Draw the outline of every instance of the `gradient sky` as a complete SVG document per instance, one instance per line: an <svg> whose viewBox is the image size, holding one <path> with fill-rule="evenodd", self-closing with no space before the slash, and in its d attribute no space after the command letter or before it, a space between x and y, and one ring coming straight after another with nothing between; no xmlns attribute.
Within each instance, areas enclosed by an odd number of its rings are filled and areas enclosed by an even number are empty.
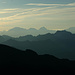
<svg viewBox="0 0 75 75"><path fill-rule="evenodd" d="M8 30L14 27L20 27L28 29L29 28L34 28L39 29L39 28L44 26L45 27L48 29L56 29L54 30L61 29L66 29L70 27L75 27L75 0L0 0L0 31L3 30Z"/></svg>

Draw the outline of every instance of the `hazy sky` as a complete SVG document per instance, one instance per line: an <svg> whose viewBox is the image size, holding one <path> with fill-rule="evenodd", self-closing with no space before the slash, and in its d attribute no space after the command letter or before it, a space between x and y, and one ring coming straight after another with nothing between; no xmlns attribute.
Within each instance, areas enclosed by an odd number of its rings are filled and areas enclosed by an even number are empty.
<svg viewBox="0 0 75 75"><path fill-rule="evenodd" d="M20 27L28 29L29 28L34 28L39 29L39 28L44 26L45 27L48 29L65 29L71 27L75 27L75 0L0 0L0 30L7 30L14 27Z"/></svg>

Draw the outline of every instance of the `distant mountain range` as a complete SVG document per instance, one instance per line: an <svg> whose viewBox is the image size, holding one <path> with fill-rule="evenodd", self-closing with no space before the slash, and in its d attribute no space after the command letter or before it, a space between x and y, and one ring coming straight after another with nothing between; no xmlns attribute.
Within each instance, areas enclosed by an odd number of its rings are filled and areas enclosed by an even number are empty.
<svg viewBox="0 0 75 75"><path fill-rule="evenodd" d="M27 35L31 35L36 36L40 34L53 33L57 32L53 30L48 30L44 27L42 27L38 30L34 28L26 29L18 27L14 27L16 28L13 28L7 31L2 31L1 30L0 35L6 35L14 37L24 36Z"/></svg>
<svg viewBox="0 0 75 75"><path fill-rule="evenodd" d="M66 29L66 30L70 32L75 34L75 27L70 27L72 28Z"/></svg>
<svg viewBox="0 0 75 75"><path fill-rule="evenodd" d="M74 61L75 57L75 34L73 34L70 32L64 30L62 31L57 31L57 32L53 34L49 33L43 35L33 36L32 35L22 36L18 38L13 38L9 36L0 36L0 43L3 44L14 47L18 49L24 50L28 49L32 49L33 50L39 54L46 54L44 53L49 54L50 54L60 58L64 58L73 59Z"/></svg>
<svg viewBox="0 0 75 75"><path fill-rule="evenodd" d="M13 28L7 31L0 31L0 35L7 35L13 37L17 37L29 35L37 36L38 35L50 33L55 33L57 31L55 30L49 30L44 27L42 27L38 30L34 28L26 29L18 27L14 27L16 28ZM75 33L75 27L71 27L73 28L66 29L66 30L71 32L74 33Z"/></svg>
<svg viewBox="0 0 75 75"><path fill-rule="evenodd" d="M50 74L54 72L56 73L56 72L60 73L58 72L62 73L66 73L73 72L71 73L75 72L74 69L75 71L75 61L71 61L67 59L60 59L52 55L47 54L39 55L34 51L29 49L28 49L24 51L11 47L4 45L0 44L0 71L4 72L2 74L6 71L8 70L9 73L11 73L9 71L13 71L11 72L19 75L23 75L22 74L26 73L27 69L29 71L27 72L34 71L36 70L37 72L41 70L42 71L46 70L45 71L45 72L49 70L49 72ZM22 72L21 73L21 74L18 73Z"/></svg>

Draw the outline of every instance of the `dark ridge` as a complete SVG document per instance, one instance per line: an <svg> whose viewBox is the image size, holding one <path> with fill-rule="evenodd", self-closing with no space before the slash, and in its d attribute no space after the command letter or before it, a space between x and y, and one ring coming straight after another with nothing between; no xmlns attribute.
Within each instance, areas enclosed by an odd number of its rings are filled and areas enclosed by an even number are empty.
<svg viewBox="0 0 75 75"><path fill-rule="evenodd" d="M26 51L25 51L28 55L33 56L37 56L38 54L30 49L26 49Z"/></svg>
<svg viewBox="0 0 75 75"><path fill-rule="evenodd" d="M43 55L38 55L35 51L28 49L26 51L22 51L8 46L0 44L0 71L4 71L5 73L5 71L13 73L18 73L18 75L21 73L21 75L22 75L23 72L25 74L26 71L31 72L29 71L33 71L40 72L40 71L44 73L45 72L49 70L50 73L56 72L60 73L58 72L62 73L60 72L66 73L71 72L69 71L74 72L75 68L75 61L71 61L66 59L60 59L52 55L45 54Z"/></svg>
<svg viewBox="0 0 75 75"><path fill-rule="evenodd" d="M75 34L73 34L64 30L65 31L58 31L54 34L47 33L47 34L35 36L30 35L24 36L18 37L20 38L11 38L7 37L7 39L3 37L5 36L1 36L1 41L2 41L4 42L0 42L2 44L3 44L14 47L15 48L23 50L28 49L29 49L33 50L39 54L46 54L44 53L48 54L53 55L59 58L62 58L74 60L75 58Z"/></svg>
<svg viewBox="0 0 75 75"><path fill-rule="evenodd" d="M58 31L54 34L66 34L71 35L72 33L68 31L64 30L60 31Z"/></svg>

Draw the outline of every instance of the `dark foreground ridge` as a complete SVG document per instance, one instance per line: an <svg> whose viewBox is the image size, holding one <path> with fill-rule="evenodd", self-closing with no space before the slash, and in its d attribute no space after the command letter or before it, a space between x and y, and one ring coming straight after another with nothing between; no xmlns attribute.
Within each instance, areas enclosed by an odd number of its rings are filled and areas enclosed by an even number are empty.
<svg viewBox="0 0 75 75"><path fill-rule="evenodd" d="M35 71L35 70L38 71L38 70L42 72L47 70L48 72L48 69L50 73L52 72L56 72L54 71L59 72L63 72L61 73L66 72L74 72L75 68L75 61L71 61L67 59L59 59L51 55L46 54L42 55L39 55L35 52L29 49L25 50L27 51L22 51L8 46L0 44L0 69L4 71L5 69L5 71L9 70L14 72L14 70L19 73L20 71L21 73L21 71L25 73L26 70Z"/></svg>

